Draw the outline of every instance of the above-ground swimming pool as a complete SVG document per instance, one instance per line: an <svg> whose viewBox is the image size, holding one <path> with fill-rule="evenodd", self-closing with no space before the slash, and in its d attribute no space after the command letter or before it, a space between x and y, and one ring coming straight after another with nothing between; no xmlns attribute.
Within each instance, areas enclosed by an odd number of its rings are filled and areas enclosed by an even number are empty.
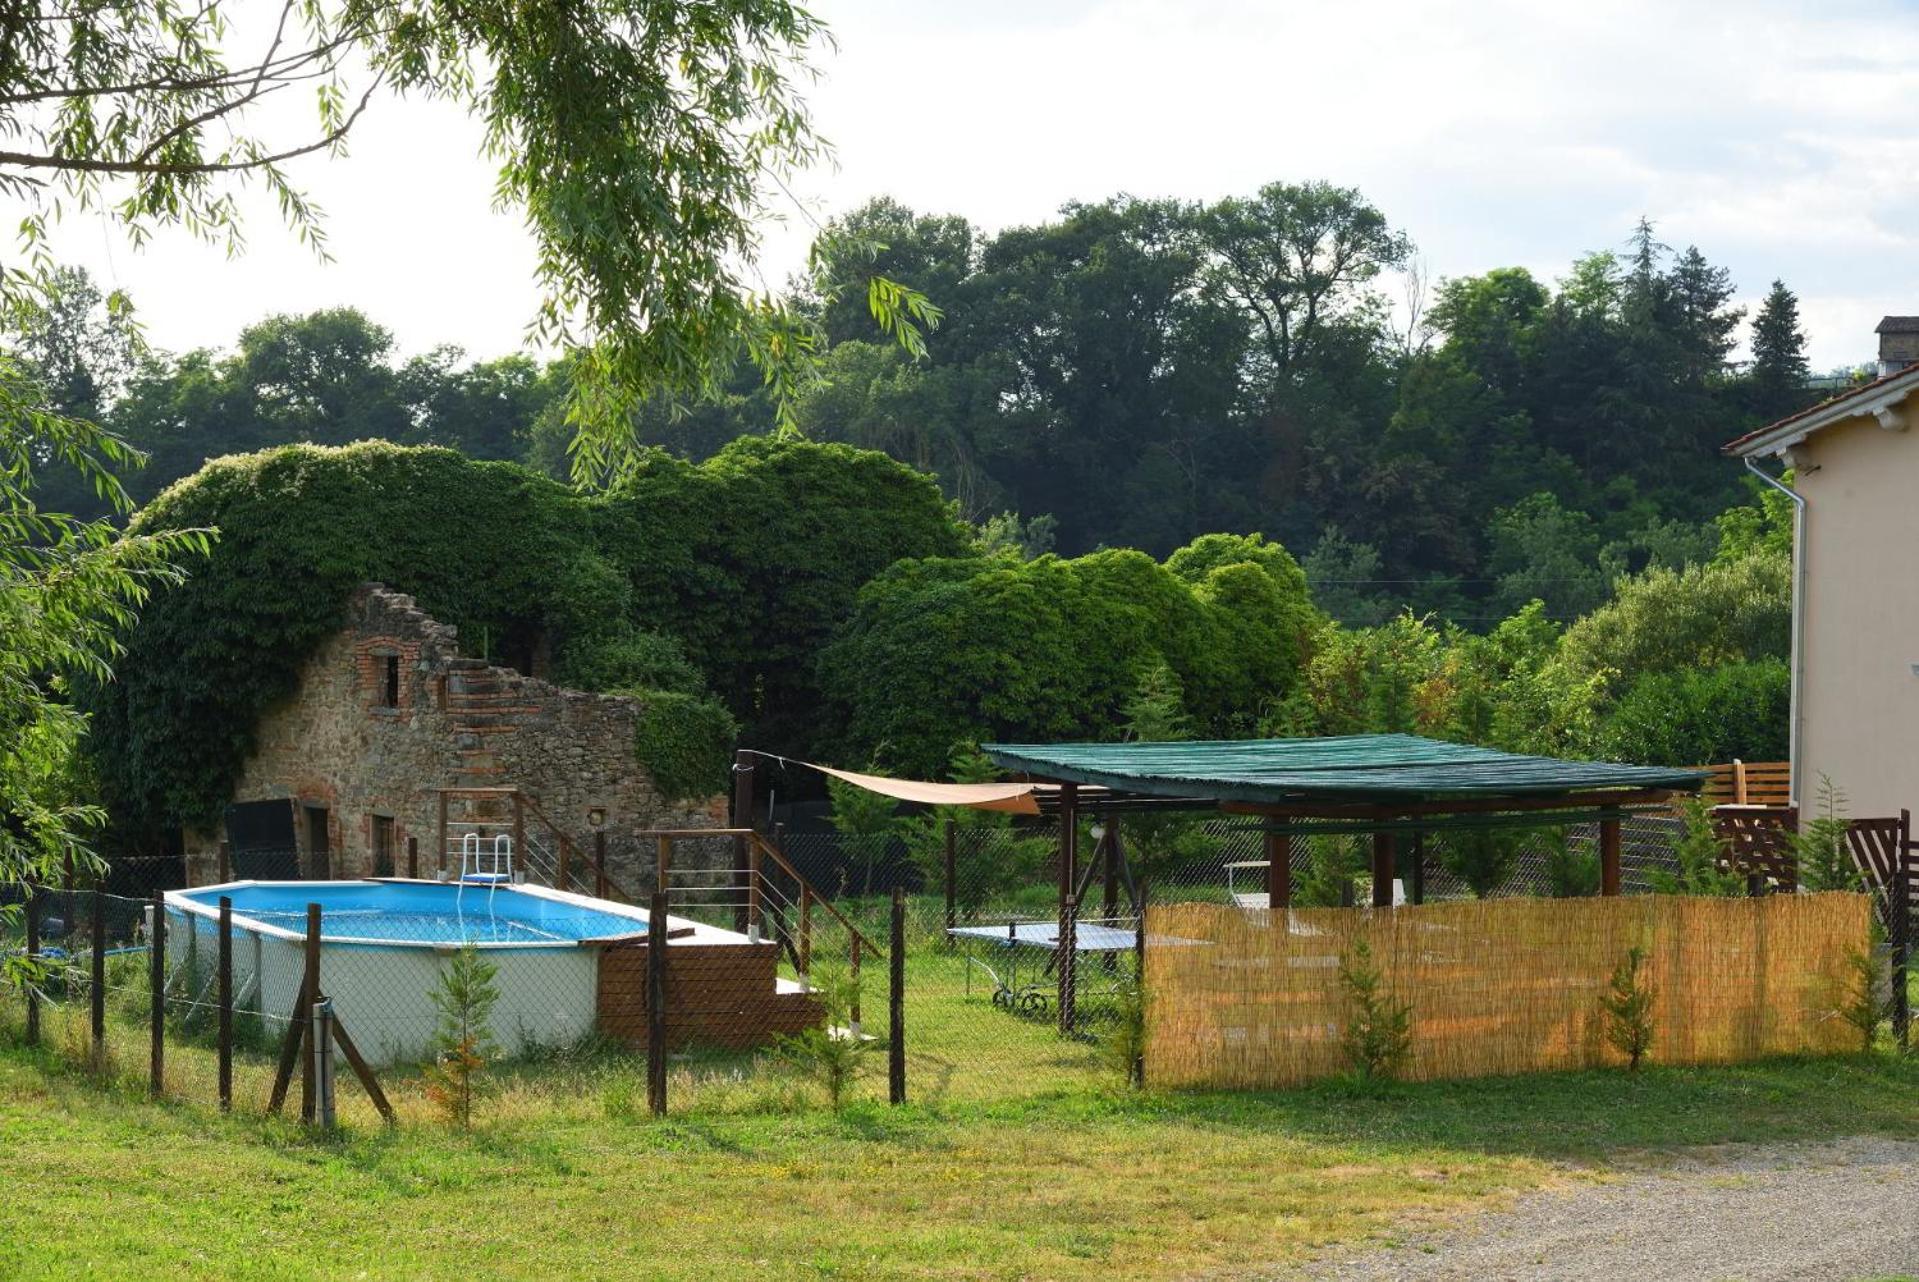
<svg viewBox="0 0 1919 1282"><path fill-rule="evenodd" d="M220 897L232 899L235 1009L261 1013L270 1034L283 1030L294 1007L303 970L307 904L322 906L320 987L366 1057L383 1065L430 1056L441 1014L431 998L449 957L470 943L496 968L497 999L490 1021L494 1039L507 1054L575 1043L600 1028L625 1037L635 1014L602 1000L603 963L626 973L635 968L636 950L649 926L645 909L539 887L369 879L364 881L240 882L167 892L168 958L193 999L207 999L214 983ZM674 947L720 948L740 960L728 975L774 1004L794 994L795 986L776 980L775 947L691 919L670 918ZM631 993L630 986L614 984L613 997Z"/></svg>
<svg viewBox="0 0 1919 1282"><path fill-rule="evenodd" d="M175 892L184 910L197 908L217 919L218 900L230 897L236 928L304 939L308 904L317 903L322 907L322 939L331 944L569 947L585 941L626 937L647 930L648 912L638 907L557 892L541 887L384 880L376 881L248 882Z"/></svg>

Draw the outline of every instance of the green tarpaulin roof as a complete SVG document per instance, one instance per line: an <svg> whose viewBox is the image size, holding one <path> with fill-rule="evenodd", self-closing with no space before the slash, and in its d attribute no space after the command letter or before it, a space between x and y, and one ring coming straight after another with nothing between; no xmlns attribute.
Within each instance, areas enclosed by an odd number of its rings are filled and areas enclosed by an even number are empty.
<svg viewBox="0 0 1919 1282"><path fill-rule="evenodd" d="M1703 771L1576 761L1514 754L1399 733L1269 740L982 745L984 753L1001 768L1040 779L1095 785L1126 793L1262 804L1423 802L1473 798L1583 796L1608 790L1697 790L1705 777Z"/></svg>

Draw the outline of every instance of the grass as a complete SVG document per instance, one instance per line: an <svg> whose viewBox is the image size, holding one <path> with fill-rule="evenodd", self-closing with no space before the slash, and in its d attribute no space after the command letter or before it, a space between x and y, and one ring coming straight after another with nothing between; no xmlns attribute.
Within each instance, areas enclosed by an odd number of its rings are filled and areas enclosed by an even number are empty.
<svg viewBox="0 0 1919 1282"><path fill-rule="evenodd" d="M225 1118L212 1109L210 1055L193 1045L170 1049L168 1103L147 1102L139 1026L118 1014L111 1035L124 1057L98 1078L77 1067L85 1029L64 1009L51 1017L45 1049L19 1048L17 1021L0 1011L0 1182L0 1276L185 1278L635 1276L897 1279L1164 1278L1258 1270L1336 1242L1385 1235L1600 1169L1622 1153L1678 1145L1910 1132L1919 1122L1919 1063L1887 1057L1767 1062L1734 1068L1576 1074L1359 1090L1343 1084L1268 1094L1132 1094L1095 1069L1029 1069L1022 1094L934 1089L933 1058L914 1058L914 1105L896 1111L865 1098L837 1117L820 1110L806 1086L772 1067L688 1060L675 1067L673 1117L646 1118L643 1085L629 1061L590 1055L503 1070L470 1135L434 1122L410 1077L388 1075L404 1125L382 1129L353 1089L342 1087L343 1129L322 1137L257 1115L267 1066L256 1057L241 1066L241 1113Z"/></svg>
<svg viewBox="0 0 1919 1282"><path fill-rule="evenodd" d="M1884 1056L1437 1083L1362 1090L1346 1082L1264 1094L1126 1092L1096 1043L1060 1040L1049 1017L1016 1017L990 1005L990 985L917 916L908 958L909 1108L886 1108L881 1056L844 1114L827 1114L814 1087L764 1057L679 1057L673 1067L668 1120L647 1117L643 1074L631 1058L592 1046L560 1048L497 1069L470 1135L439 1122L412 1073L382 1073L402 1124L389 1132L350 1081L340 1088L342 1128L322 1137L260 1114L272 1068L270 1042L238 1061L236 1115L215 1111L213 1055L194 1037L169 1042L166 1102L148 1102L139 958L113 978L109 1065L88 1073L84 1010L49 1010L43 1049L21 1048L18 1006L0 1003L0 1276L186 1278L636 1276L651 1278L1106 1279L1253 1274L1335 1243L1388 1237L1553 1183L1591 1178L1625 1153L1687 1145L1911 1133L1919 1123L1919 1062ZM884 1030L884 966L867 973L868 1031ZM1089 1020L1110 1012L1089 997Z"/></svg>

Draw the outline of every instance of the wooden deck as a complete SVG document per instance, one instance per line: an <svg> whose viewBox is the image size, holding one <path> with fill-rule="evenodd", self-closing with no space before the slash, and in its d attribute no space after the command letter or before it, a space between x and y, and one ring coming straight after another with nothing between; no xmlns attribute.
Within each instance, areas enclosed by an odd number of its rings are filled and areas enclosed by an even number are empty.
<svg viewBox="0 0 1919 1282"><path fill-rule="evenodd" d="M823 1021L825 1012L816 997L777 975L778 947L774 944L742 941L672 943L666 948L668 1006L666 1016L667 1041L671 1049L699 1046L741 1050L763 1045L777 1035L796 1033ZM601 1031L634 1048L645 1047L647 1037L648 944L639 941L608 946L601 951L598 987L598 1020Z"/></svg>

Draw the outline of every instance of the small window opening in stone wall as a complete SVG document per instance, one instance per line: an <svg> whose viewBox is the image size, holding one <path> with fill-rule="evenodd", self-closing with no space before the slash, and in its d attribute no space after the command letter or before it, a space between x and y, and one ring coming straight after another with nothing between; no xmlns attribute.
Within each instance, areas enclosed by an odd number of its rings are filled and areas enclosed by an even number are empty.
<svg viewBox="0 0 1919 1282"><path fill-rule="evenodd" d="M400 703L400 658L396 655L384 656L384 682L382 692L382 706L389 708L398 708Z"/></svg>

